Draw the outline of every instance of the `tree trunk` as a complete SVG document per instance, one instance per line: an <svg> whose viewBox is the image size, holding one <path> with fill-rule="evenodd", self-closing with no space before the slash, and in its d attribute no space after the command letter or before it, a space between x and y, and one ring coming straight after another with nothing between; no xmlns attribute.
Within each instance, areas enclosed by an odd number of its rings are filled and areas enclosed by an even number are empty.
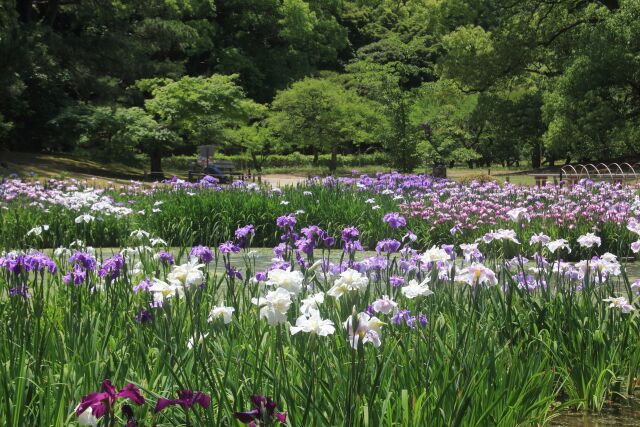
<svg viewBox="0 0 640 427"><path fill-rule="evenodd" d="M316 146L314 146L312 147L313 153L313 161L312 163L314 167L316 167L318 166L319 158L319 154Z"/></svg>
<svg viewBox="0 0 640 427"><path fill-rule="evenodd" d="M165 177L162 171L161 160L162 162L162 155L160 150L153 150L150 154L150 167L151 169L150 174L151 178L156 179L161 179Z"/></svg>
<svg viewBox="0 0 640 427"><path fill-rule="evenodd" d="M20 21L26 24L31 23L32 16L33 0L19 0L16 5L16 9L17 9Z"/></svg>
<svg viewBox="0 0 640 427"><path fill-rule="evenodd" d="M254 168L257 172L261 172L261 166L259 162L255 153L251 151L251 155Z"/></svg>
<svg viewBox="0 0 640 427"><path fill-rule="evenodd" d="M334 174L337 168L337 147L333 146L331 152L331 158L329 168L330 166L330 171Z"/></svg>
<svg viewBox="0 0 640 427"><path fill-rule="evenodd" d="M540 168L541 164L541 144L539 140L532 145L531 160L531 167L534 168Z"/></svg>

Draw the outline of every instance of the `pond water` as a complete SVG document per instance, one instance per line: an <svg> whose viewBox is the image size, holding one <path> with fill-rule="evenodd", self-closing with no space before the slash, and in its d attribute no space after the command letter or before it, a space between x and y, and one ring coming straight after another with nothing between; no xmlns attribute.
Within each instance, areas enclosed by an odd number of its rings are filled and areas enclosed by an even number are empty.
<svg viewBox="0 0 640 427"><path fill-rule="evenodd" d="M640 400L637 395L635 398L630 398L625 404L612 404L608 406L599 414L571 413L563 414L553 420L550 424L551 426L560 427L623 427L640 426Z"/></svg>

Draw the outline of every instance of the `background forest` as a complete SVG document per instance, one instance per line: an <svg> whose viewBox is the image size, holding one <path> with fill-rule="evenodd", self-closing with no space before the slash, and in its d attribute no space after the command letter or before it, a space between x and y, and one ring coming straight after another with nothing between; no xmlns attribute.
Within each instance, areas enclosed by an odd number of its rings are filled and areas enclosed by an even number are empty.
<svg viewBox="0 0 640 427"><path fill-rule="evenodd" d="M328 157L331 170L336 168L338 154L386 153L385 160L404 172L431 161L457 162L473 166L501 163L508 166L525 159L534 167L557 161L611 160L640 153L640 1L636 0L312 0L4 0L0 5L0 150L67 152L99 159L139 161L142 153L151 170L160 170L163 156L193 153L198 144L214 144L227 154L246 154L258 171L266 155L298 153Z"/></svg>

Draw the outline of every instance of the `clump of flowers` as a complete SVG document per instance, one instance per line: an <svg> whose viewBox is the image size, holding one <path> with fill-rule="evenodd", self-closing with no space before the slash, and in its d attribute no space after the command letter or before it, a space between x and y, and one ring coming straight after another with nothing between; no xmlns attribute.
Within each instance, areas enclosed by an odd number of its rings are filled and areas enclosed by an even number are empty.
<svg viewBox="0 0 640 427"><path fill-rule="evenodd" d="M95 426L98 420L109 413L113 418L113 412L116 399L121 398L130 400L137 405L141 405L145 403L144 397L136 385L130 383L118 392L109 379L105 379L102 383L102 391L90 393L82 398L80 403L75 410L78 420L81 425Z"/></svg>
<svg viewBox="0 0 640 427"><path fill-rule="evenodd" d="M278 422L284 424L286 421L286 412L276 412L277 406L271 397L267 397L260 395L252 395L250 399L253 405L251 410L243 412L235 412L234 417L243 423L255 427L268 425L272 422Z"/></svg>
<svg viewBox="0 0 640 427"><path fill-rule="evenodd" d="M198 405L205 409L209 407L211 403L211 399L209 395L200 391L184 390L177 391L178 399L173 399L159 398L153 411L157 413L165 409L170 406L179 405L185 410L191 409L194 405Z"/></svg>

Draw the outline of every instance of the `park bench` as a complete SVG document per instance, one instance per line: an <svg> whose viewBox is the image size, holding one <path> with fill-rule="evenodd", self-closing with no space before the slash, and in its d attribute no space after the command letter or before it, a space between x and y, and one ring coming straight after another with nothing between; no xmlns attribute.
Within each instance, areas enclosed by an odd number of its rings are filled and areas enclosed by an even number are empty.
<svg viewBox="0 0 640 427"><path fill-rule="evenodd" d="M221 183L231 182L237 180L244 180L245 176L242 172L237 170L233 162L228 160L217 160L209 163L209 165L217 167L221 171L221 176L216 176L219 180L221 178ZM193 182L201 180L204 176L208 175L215 176L215 174L208 174L204 172L205 168L198 172L195 170L196 166L194 162L188 172L188 181Z"/></svg>

